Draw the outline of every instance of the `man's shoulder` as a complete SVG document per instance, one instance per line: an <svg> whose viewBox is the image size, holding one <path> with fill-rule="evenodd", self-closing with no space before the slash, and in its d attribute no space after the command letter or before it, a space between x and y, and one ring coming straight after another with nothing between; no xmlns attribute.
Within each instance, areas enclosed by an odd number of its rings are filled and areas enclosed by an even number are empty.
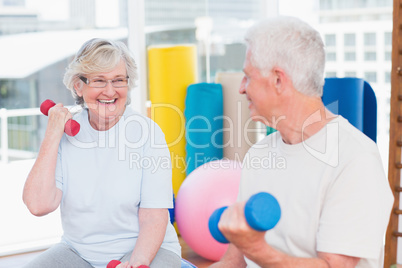
<svg viewBox="0 0 402 268"><path fill-rule="evenodd" d="M373 151L379 151L376 143L360 130L354 126L346 119L340 116L337 121L339 124L339 138L340 142L346 143L348 147L344 148L346 149L348 148L356 150L360 150L364 152Z"/></svg>

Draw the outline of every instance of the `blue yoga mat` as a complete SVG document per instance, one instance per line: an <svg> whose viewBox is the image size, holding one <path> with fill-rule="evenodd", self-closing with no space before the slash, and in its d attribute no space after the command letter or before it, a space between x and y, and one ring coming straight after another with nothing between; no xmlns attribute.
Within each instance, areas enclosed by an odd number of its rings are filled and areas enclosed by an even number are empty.
<svg viewBox="0 0 402 268"><path fill-rule="evenodd" d="M377 127L377 106L375 94L370 85L362 79L358 78L326 78L325 80L324 91L322 99L326 107L333 113L341 115L349 121L353 125L364 133L376 143Z"/></svg>
<svg viewBox="0 0 402 268"><path fill-rule="evenodd" d="M223 98L222 87L220 84L208 83L191 84L187 89L187 93L185 101L185 108L184 113L186 121L186 162L187 166L186 175L190 174L194 169L201 165L210 161L221 159L223 158Z"/></svg>

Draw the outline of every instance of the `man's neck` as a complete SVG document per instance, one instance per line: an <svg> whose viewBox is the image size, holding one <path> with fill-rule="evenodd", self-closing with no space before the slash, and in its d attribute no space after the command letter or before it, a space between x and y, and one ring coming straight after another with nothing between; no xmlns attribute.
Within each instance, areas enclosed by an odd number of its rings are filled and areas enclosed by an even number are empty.
<svg viewBox="0 0 402 268"><path fill-rule="evenodd" d="M303 96L298 98L287 106L287 108L284 112L286 118L280 121L277 127L277 129L281 134L283 141L288 144L296 144L304 141L318 132L330 122L330 121L337 116L327 110L319 97L309 97Z"/></svg>

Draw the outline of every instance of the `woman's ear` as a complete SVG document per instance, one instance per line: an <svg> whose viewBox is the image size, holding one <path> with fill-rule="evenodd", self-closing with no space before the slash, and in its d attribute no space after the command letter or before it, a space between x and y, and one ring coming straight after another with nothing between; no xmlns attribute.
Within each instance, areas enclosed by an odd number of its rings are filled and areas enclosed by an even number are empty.
<svg viewBox="0 0 402 268"><path fill-rule="evenodd" d="M83 87L83 83L80 79L76 79L78 80L74 83L74 88L76 92L76 94L80 97L84 96L83 95L82 91Z"/></svg>

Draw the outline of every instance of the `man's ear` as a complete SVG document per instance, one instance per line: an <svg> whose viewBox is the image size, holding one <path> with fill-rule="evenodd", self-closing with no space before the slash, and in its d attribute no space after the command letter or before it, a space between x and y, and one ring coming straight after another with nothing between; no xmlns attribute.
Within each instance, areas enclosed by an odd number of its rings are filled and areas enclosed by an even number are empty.
<svg viewBox="0 0 402 268"><path fill-rule="evenodd" d="M283 93L286 89L287 87L288 77L284 71L284 70L278 67L274 67L273 70L274 84L278 94L279 94Z"/></svg>

